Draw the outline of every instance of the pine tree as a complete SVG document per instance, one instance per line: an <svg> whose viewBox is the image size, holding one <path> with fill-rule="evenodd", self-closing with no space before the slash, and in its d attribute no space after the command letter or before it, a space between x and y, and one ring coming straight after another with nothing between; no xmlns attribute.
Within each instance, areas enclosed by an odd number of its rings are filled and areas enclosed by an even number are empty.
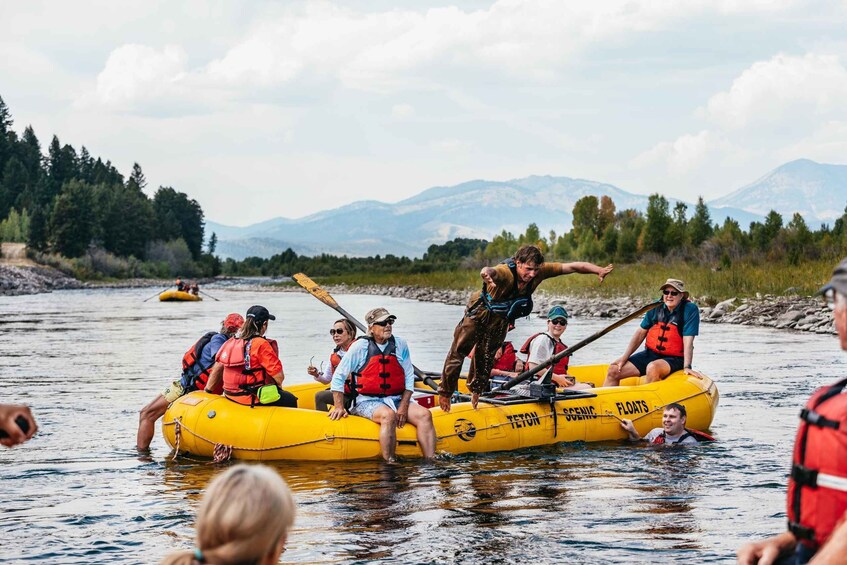
<svg viewBox="0 0 847 565"><path fill-rule="evenodd" d="M703 200L702 196L700 196L695 207L695 213L689 222L688 231L690 241L693 246L698 247L713 234L713 229L709 211Z"/></svg>
<svg viewBox="0 0 847 565"><path fill-rule="evenodd" d="M77 180L72 180L64 185L62 191L56 198L51 217L50 223L55 251L67 257L78 257L85 253L93 237L94 217L94 204L93 191L90 185Z"/></svg>
<svg viewBox="0 0 847 565"><path fill-rule="evenodd" d="M208 254L214 255L217 245L218 240L215 232L212 232L211 236L208 243Z"/></svg>
<svg viewBox="0 0 847 565"><path fill-rule="evenodd" d="M146 178L142 171L141 166L136 162L133 166L131 175L127 182L127 186L135 188L139 191L143 191L147 184Z"/></svg>
<svg viewBox="0 0 847 565"><path fill-rule="evenodd" d="M7 162L3 172L2 179L0 179L0 219L5 218L17 201L20 194L25 191L29 183L29 179L26 169L18 158L14 156Z"/></svg>
<svg viewBox="0 0 847 565"><path fill-rule="evenodd" d="M672 222L669 212L669 202L661 195L657 193L650 196L648 200L647 215L645 229L645 250L651 251L663 255L667 253L669 247L668 242L668 232Z"/></svg>
<svg viewBox="0 0 847 565"><path fill-rule="evenodd" d="M27 246L31 249L41 252L46 251L48 238L48 218L44 207L36 206L33 211L30 220L29 231L27 241Z"/></svg>

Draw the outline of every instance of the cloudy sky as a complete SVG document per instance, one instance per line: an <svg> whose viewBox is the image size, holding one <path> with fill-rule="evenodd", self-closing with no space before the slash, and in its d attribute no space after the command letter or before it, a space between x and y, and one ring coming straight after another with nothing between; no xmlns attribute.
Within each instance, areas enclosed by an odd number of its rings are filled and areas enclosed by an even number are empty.
<svg viewBox="0 0 847 565"><path fill-rule="evenodd" d="M349 0L334 2L68 1L0 0L0 94L11 109L17 132L31 123L45 149L51 137L111 160L125 175L136 160L144 168L151 195L159 185L169 185L199 200L210 220L232 225L245 225L279 216L295 218L364 198L395 202L433 186L457 184L472 179L505 180L536 174L588 178L644 194L656 192L687 200L716 198L752 181L782 163L803 157L826 163L847 164L847 1L735 0L507 0L497 1Z"/></svg>

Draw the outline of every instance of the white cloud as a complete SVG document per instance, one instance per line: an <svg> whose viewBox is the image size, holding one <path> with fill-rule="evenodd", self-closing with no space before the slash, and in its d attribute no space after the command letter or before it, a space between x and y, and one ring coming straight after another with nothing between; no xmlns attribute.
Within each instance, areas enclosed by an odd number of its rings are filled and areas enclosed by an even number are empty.
<svg viewBox="0 0 847 565"><path fill-rule="evenodd" d="M457 139L443 139L432 143L431 146L434 150L449 154L463 154L469 152L473 146L469 142Z"/></svg>
<svg viewBox="0 0 847 565"><path fill-rule="evenodd" d="M767 61L756 62L735 79L728 91L719 92L709 99L704 115L727 130L778 124L782 128L786 122L806 122L810 120L818 121L828 115L846 115L844 101L847 97L847 70L835 54L809 53L801 57L780 54Z"/></svg>
<svg viewBox="0 0 847 565"><path fill-rule="evenodd" d="M737 158L740 150L724 137L707 130L703 130L696 134L685 134L670 142L661 142L631 160L630 166L637 169L642 169L658 165L665 168L668 174L678 177L686 175L696 171L716 158L722 160Z"/></svg>
<svg viewBox="0 0 847 565"><path fill-rule="evenodd" d="M97 77L95 94L98 102L105 106L121 110L134 106L139 103L173 96L185 88L183 82L186 76L186 53L181 47L174 45L165 46L161 51L139 44L127 44L116 49L110 54L103 70Z"/></svg>
<svg viewBox="0 0 847 565"><path fill-rule="evenodd" d="M392 106L391 113L394 118L401 119L406 119L411 118L415 116L415 109L413 105L402 103L404 104L396 104Z"/></svg>
<svg viewBox="0 0 847 565"><path fill-rule="evenodd" d="M832 163L844 163L847 155L847 121L829 121L819 125L812 134L794 143L789 144L777 151L779 158L786 161L802 157L808 158L819 162Z"/></svg>

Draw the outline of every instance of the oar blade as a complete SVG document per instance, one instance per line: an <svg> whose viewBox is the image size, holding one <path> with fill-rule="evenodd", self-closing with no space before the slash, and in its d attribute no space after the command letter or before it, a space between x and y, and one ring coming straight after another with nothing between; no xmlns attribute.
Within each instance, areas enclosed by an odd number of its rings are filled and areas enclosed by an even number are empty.
<svg viewBox="0 0 847 565"><path fill-rule="evenodd" d="M322 302L333 308L338 308L338 304L332 296L309 277L303 273L298 273L293 275L293 279L302 287Z"/></svg>

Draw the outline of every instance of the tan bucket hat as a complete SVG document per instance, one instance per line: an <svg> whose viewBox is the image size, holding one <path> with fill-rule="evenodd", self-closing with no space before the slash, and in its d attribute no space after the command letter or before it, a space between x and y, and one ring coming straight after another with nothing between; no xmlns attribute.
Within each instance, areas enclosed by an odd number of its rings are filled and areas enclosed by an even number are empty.
<svg viewBox="0 0 847 565"><path fill-rule="evenodd" d="M669 278L660 288L661 291L668 287L671 287L683 294L683 299L687 299L690 293L685 289L685 285L683 281L678 279Z"/></svg>

